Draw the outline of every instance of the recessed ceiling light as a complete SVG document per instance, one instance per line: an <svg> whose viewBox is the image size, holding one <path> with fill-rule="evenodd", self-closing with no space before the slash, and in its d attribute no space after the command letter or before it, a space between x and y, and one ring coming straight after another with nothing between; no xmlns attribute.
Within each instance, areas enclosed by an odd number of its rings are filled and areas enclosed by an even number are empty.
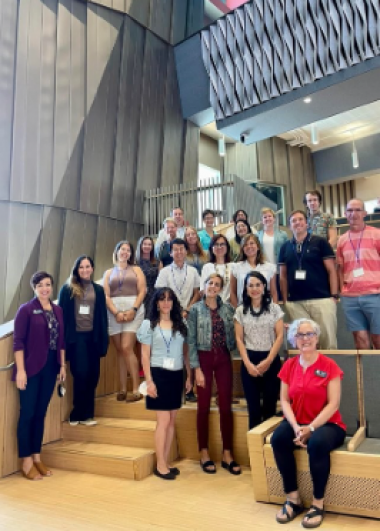
<svg viewBox="0 0 380 531"><path fill-rule="evenodd" d="M311 97L307 97L302 100L306 103L311 103L312 99Z"/></svg>

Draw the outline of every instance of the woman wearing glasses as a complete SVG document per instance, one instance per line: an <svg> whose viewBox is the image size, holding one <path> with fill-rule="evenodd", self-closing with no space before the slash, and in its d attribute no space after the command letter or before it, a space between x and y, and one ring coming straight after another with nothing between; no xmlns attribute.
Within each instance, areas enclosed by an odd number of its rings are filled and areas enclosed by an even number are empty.
<svg viewBox="0 0 380 531"><path fill-rule="evenodd" d="M285 417L272 436L271 441L277 465L282 477L287 499L282 508L277 514L276 518L279 523L287 523L303 512L304 508L298 490L296 465L293 451L298 447L307 448L310 469L313 485L313 502L302 522L303 528L316 528L322 523L324 516L324 494L330 471L330 452L343 444L346 433L346 427L342 420L339 410L343 372L334 361L319 353L317 347L321 328L313 321L308 319L300 319L293 322L288 331L288 341L299 349L299 355L287 360L279 374L281 381L281 405Z"/></svg>
<svg viewBox="0 0 380 531"><path fill-rule="evenodd" d="M241 366L241 374L243 387L247 402L249 417L249 430L275 414L280 385L277 375L281 367L281 363L278 354L283 338L283 313L279 306L272 302L265 277L260 272L252 271L246 275L243 291L243 304L238 307L235 313L235 331L237 346L243 362Z"/></svg>
<svg viewBox="0 0 380 531"><path fill-rule="evenodd" d="M224 303L229 302L230 298L230 280L233 264L230 258L230 247L227 239L224 235L218 234L211 239L209 248L210 258L210 262L203 266L200 285L201 292L203 292L206 280L211 274L216 273L220 275L223 279L223 288L219 295Z"/></svg>

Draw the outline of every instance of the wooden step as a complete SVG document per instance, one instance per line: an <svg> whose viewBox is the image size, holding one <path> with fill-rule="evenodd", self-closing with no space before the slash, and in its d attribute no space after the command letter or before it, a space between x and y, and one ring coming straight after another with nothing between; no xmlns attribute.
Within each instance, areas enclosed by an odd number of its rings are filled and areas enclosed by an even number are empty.
<svg viewBox="0 0 380 531"><path fill-rule="evenodd" d="M154 434L156 425L156 421L144 420L115 418L97 417L98 424L95 426L85 426L81 425L75 426L70 426L68 422L63 422L63 439L68 441L87 442L115 445L138 448L146 448L154 450ZM176 439L174 439L170 455L170 460L175 460L178 455Z"/></svg>
<svg viewBox="0 0 380 531"><path fill-rule="evenodd" d="M110 444L103 444L88 442L58 441L44 446L42 450L42 457L45 464L53 468L84 472L111 477L115 477L127 479L140 480L152 474L156 460L154 451L149 449L143 448L129 447Z"/></svg>
<svg viewBox="0 0 380 531"><path fill-rule="evenodd" d="M116 400L116 394L112 394L104 397L97 398L95 404L95 413L96 417L120 418L148 420L156 420L156 415L155 411L147 410L145 406L145 399L137 402L120 402Z"/></svg>

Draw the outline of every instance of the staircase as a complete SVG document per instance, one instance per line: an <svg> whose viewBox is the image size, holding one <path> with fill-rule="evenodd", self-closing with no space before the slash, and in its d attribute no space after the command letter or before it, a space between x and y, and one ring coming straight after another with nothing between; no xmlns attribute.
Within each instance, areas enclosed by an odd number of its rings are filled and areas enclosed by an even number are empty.
<svg viewBox="0 0 380 531"><path fill-rule="evenodd" d="M42 451L43 462L54 468L91 473L112 477L140 480L152 474L156 461L154 446L155 413L145 409L145 401L131 403L117 402L116 394L96 399L96 415L97 425L89 427L81 425L71 426L65 421L62 432L63 440L45 445ZM171 451L170 460L174 460L178 457L177 442L175 437Z"/></svg>

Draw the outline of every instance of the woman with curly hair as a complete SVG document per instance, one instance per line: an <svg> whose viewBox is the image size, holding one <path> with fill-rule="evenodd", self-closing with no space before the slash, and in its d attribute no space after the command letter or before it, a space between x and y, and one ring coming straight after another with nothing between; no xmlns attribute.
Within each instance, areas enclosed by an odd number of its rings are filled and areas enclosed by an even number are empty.
<svg viewBox="0 0 380 531"><path fill-rule="evenodd" d="M195 228L191 226L188 226L185 231L184 239L188 245L187 255L185 260L186 264L195 267L199 275L201 275L202 269L205 264L209 261L208 253L203 250L201 243L200 238Z"/></svg>
<svg viewBox="0 0 380 531"><path fill-rule="evenodd" d="M154 474L162 479L174 480L179 473L177 468L169 467L168 458L174 435L176 415L182 404L183 380L183 369L185 364L187 373L186 390L190 391L191 387L189 359L184 343L187 333L187 329L182 318L181 307L173 290L166 287L157 289L153 297L149 311L148 319L144 320L137 334L138 339L142 345L142 363L147 386L146 409L156 411L157 419L155 438L157 464Z"/></svg>
<svg viewBox="0 0 380 531"><path fill-rule="evenodd" d="M243 362L241 366L241 377L249 414L249 430L275 414L277 400L279 395L280 383L277 375L281 367L280 359L278 354L283 340L283 313L279 305L272 302L268 289L266 278L259 272L252 271L246 275L243 292L243 304L238 307L235 313L235 331L237 346ZM263 399L261 404L261 393Z"/></svg>

